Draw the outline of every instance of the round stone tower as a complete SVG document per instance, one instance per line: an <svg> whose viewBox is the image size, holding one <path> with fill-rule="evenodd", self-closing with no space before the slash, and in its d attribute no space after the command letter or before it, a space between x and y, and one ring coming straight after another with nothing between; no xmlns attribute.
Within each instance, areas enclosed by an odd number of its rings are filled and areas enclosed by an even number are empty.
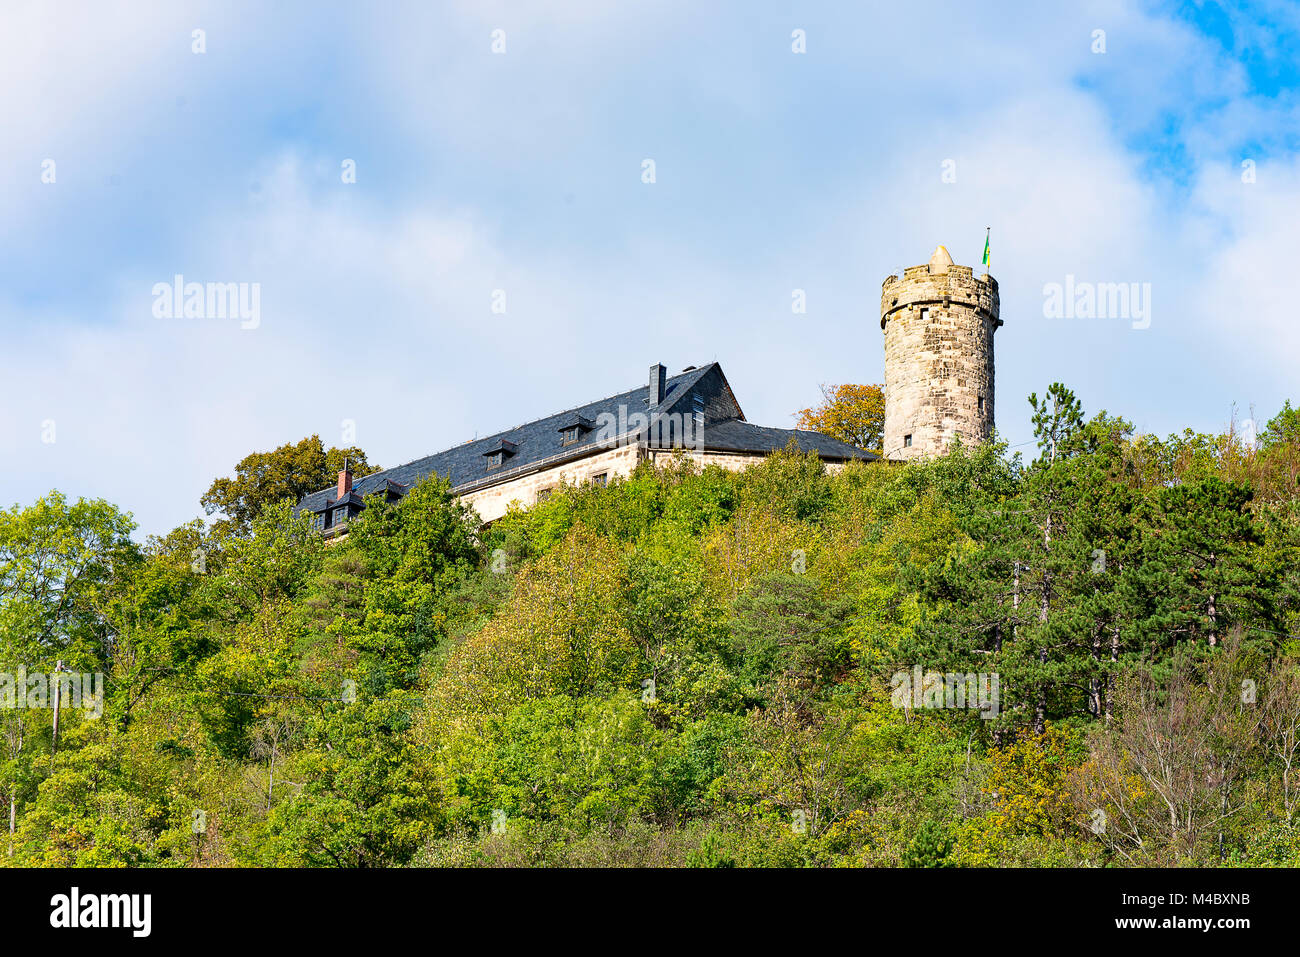
<svg viewBox="0 0 1300 957"><path fill-rule="evenodd" d="M988 440L994 430L994 333L1000 325L998 284L990 275L975 276L971 267L955 265L945 247L939 245L928 264L905 268L902 279L891 275L882 286L881 321L885 345L885 397L884 458L901 460L940 452L958 435L966 445Z"/></svg>

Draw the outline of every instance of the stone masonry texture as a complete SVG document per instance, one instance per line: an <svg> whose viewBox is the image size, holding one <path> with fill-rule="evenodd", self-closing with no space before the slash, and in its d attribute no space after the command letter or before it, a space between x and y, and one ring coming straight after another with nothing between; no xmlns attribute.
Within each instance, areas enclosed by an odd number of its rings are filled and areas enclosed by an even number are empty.
<svg viewBox="0 0 1300 957"><path fill-rule="evenodd" d="M971 267L954 265L944 248L940 246L929 264L905 268L903 277L890 276L882 286L881 319L885 350L885 411L884 454L887 459L904 460L940 452L959 435L964 444L975 444L990 439L994 429L994 333L1000 325L998 285L990 275L975 276Z"/></svg>

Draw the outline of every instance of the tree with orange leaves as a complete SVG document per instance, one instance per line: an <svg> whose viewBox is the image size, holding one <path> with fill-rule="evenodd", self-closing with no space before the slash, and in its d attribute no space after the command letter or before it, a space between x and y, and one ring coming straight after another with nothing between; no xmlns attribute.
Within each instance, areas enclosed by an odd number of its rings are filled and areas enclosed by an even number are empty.
<svg viewBox="0 0 1300 957"><path fill-rule="evenodd" d="M823 400L818 406L805 409L798 413L797 428L821 432L863 449L881 451L885 409L883 387L878 384L821 385Z"/></svg>

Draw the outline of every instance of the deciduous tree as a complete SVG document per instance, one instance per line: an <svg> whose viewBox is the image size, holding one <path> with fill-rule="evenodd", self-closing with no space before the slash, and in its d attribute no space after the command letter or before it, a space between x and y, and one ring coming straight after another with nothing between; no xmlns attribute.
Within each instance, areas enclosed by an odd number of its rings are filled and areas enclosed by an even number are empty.
<svg viewBox="0 0 1300 957"><path fill-rule="evenodd" d="M234 477L218 477L200 500L208 515L220 512L225 516L216 523L222 530L242 535L249 533L252 521L265 505L286 501L296 503L306 494L334 485L346 461L357 478L379 470L367 462L366 454L357 447L326 449L318 435L312 435L295 444L287 443L269 452L255 452L246 456L236 465Z"/></svg>
<svg viewBox="0 0 1300 957"><path fill-rule="evenodd" d="M885 403L882 385L841 384L821 386L822 403L798 412L797 428L821 432L860 448L877 452L881 450L883 436Z"/></svg>

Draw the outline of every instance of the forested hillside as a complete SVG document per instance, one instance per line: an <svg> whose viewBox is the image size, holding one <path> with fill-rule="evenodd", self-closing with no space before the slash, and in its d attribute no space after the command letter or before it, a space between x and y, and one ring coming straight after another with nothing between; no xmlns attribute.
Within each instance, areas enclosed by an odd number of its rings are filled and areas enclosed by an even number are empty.
<svg viewBox="0 0 1300 957"><path fill-rule="evenodd" d="M57 493L0 514L0 662L14 704L18 672L104 674L102 717L86 706L60 711L56 748L50 708L0 706L0 791L10 815L2 864L187 866L632 865L698 866L1300 865L1300 630L1300 414L1288 405L1250 442L1235 434L1135 437L1127 422L1102 414L1086 421L1069 391L1056 386L1034 404L1038 447L1023 457L995 444L906 465L856 464L829 476L817 459L788 451L738 474L679 463L596 488L570 488L479 533L476 519L433 479L393 505L374 499L346 537L327 545L287 503L268 505L246 525L193 523L137 545L129 519L105 501L70 502ZM905 683L925 672L995 677L996 698L976 707Z"/></svg>

